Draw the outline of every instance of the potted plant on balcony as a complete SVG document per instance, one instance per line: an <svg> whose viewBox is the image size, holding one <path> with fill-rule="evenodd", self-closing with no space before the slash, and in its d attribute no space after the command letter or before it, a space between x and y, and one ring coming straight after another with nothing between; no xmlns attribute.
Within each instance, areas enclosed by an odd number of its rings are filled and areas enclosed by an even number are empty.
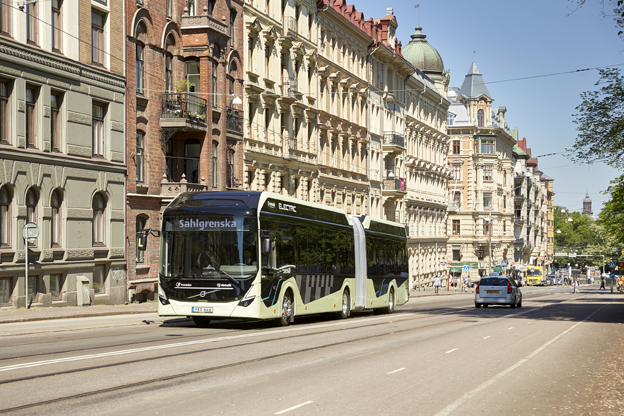
<svg viewBox="0 0 624 416"><path fill-rule="evenodd" d="M195 87L195 84L185 79L179 79L175 84L176 92L186 92Z"/></svg>

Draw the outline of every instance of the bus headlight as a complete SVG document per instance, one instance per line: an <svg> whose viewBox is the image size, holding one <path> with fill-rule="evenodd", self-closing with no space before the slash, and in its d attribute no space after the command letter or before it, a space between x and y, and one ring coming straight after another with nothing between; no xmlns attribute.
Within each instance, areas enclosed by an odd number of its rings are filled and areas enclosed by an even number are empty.
<svg viewBox="0 0 624 416"><path fill-rule="evenodd" d="M240 301L238 305L242 307L248 307L254 300L256 296L254 295L250 295L248 294Z"/></svg>
<svg viewBox="0 0 624 416"><path fill-rule="evenodd" d="M165 306L170 304L170 303L163 289L159 287L160 291L159 289L158 297L161 304Z"/></svg>

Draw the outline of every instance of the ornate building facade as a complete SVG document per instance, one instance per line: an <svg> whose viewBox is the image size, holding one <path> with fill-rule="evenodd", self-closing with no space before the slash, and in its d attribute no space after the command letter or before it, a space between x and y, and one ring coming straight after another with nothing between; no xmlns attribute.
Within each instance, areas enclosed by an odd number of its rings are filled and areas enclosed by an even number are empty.
<svg viewBox="0 0 624 416"><path fill-rule="evenodd" d="M159 245L158 233L151 230L160 230L160 214L166 205L182 191L219 191L243 188L243 145L242 87L244 67L243 40L245 32L242 1L209 0L204 2L168 0L144 1L127 0L125 17L127 77L127 115L126 152L128 156L127 203L128 301L154 298L158 277ZM147 234L146 250L141 250L137 241Z"/></svg>
<svg viewBox="0 0 624 416"><path fill-rule="evenodd" d="M61 306L118 303L125 302L125 234L124 221L125 199L124 115L125 85L123 61L123 2L119 0L97 1L76 0L63 2L27 2L20 11L16 3L3 3L0 29L0 152L0 306ZM39 229L38 237L26 241L22 233L26 223L35 223ZM28 251L28 284L25 271L26 244Z"/></svg>
<svg viewBox="0 0 624 416"><path fill-rule="evenodd" d="M449 233L448 254L451 275L455 277L470 276L474 281L492 271L502 272L513 256L513 205L511 200L514 187L513 147L516 142L505 120L506 108L492 109L492 98L475 63L473 63L460 89L452 88L449 92L450 105L447 128L450 139L449 163L453 176L449 183L450 203L448 222Z"/></svg>
<svg viewBox="0 0 624 416"><path fill-rule="evenodd" d="M318 164L317 111L317 4L312 1L283 0L263 3L246 2L244 8L244 18L246 33L244 41L245 56L244 97L244 189L276 192L310 201L318 201L317 188Z"/></svg>

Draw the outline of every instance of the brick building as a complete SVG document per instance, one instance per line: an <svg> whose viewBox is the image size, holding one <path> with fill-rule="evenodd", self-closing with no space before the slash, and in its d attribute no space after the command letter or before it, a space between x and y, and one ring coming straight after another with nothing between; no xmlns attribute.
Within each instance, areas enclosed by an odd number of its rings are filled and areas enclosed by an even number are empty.
<svg viewBox="0 0 624 416"><path fill-rule="evenodd" d="M126 230L126 246L128 253L128 300L152 298L157 290L159 242L154 231L149 234L146 251L138 250L137 239L150 230L160 230L160 211L182 191L218 191L242 188L243 163L242 144L242 102L243 56L242 52L244 28L242 1L227 1L126 0L127 107L126 152L128 159Z"/></svg>

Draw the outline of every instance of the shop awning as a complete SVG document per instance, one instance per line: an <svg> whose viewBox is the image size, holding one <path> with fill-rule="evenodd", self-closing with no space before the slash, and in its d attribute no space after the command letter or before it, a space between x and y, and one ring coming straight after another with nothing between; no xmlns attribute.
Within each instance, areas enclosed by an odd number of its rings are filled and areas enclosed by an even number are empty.
<svg viewBox="0 0 624 416"><path fill-rule="evenodd" d="M462 273L462 268L460 267L451 267L450 269L450 273Z"/></svg>
<svg viewBox="0 0 624 416"><path fill-rule="evenodd" d="M501 272L503 272L503 268L500 266L496 266L493 268L493 272L503 273Z"/></svg>

